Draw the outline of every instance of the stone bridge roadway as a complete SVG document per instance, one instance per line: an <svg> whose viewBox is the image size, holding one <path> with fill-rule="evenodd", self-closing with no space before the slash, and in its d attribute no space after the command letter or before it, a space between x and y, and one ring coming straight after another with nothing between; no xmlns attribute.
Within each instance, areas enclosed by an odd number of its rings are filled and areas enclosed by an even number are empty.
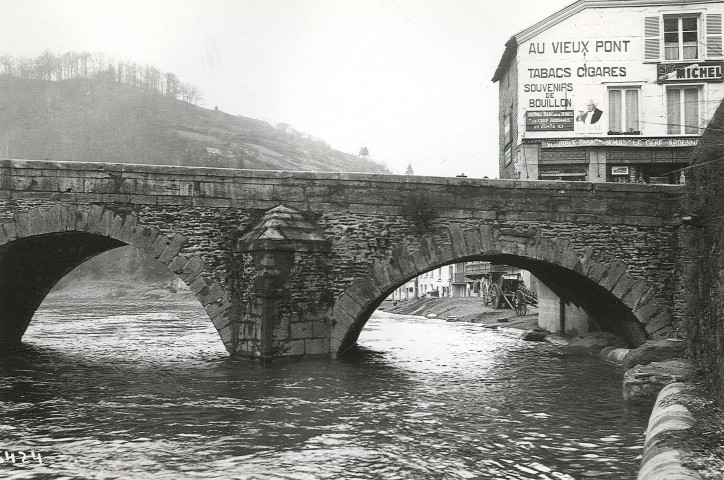
<svg viewBox="0 0 724 480"><path fill-rule="evenodd" d="M633 347L648 339L677 334L683 309L680 216L684 187L572 182L535 182L336 173L309 173L42 161L2 160L0 170L0 342L18 342L46 294L71 269L103 251L130 244L164 264L188 284L205 309L231 355L267 359L280 356L338 355L354 344L371 313L397 286L430 269L461 261L486 260L528 269L566 302L585 309L597 328L623 335Z"/></svg>

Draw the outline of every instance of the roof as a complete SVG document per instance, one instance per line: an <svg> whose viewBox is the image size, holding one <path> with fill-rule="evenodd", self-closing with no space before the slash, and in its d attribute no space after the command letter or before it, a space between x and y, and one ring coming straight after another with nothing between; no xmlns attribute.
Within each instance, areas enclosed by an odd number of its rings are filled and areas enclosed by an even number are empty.
<svg viewBox="0 0 724 480"><path fill-rule="evenodd" d="M499 81L503 76L507 69L509 64L513 61L517 53L518 42L515 36L513 36L505 43L505 50L494 75L492 81L495 82Z"/></svg>
<svg viewBox="0 0 724 480"><path fill-rule="evenodd" d="M280 205L267 211L255 227L240 239L238 243L238 251L246 252L253 251L279 251L283 250L306 251L329 252L330 242L325 239L321 230L296 209Z"/></svg>
<svg viewBox="0 0 724 480"><path fill-rule="evenodd" d="M722 0L597 0L579 0L551 15L511 37L505 44L505 50L494 75L491 81L496 82L500 80L517 53L517 47L522 43L578 13L588 8L606 8L652 6L671 6L712 3L722 3Z"/></svg>

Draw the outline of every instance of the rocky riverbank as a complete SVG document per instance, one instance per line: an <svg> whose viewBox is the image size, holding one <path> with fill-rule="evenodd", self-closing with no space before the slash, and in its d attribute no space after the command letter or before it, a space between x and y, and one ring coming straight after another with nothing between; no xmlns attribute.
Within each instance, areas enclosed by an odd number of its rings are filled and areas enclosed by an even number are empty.
<svg viewBox="0 0 724 480"><path fill-rule="evenodd" d="M396 302L386 301L379 308L390 313L405 315L425 316L429 318L438 318L448 321L479 323L489 326L501 326L527 330L537 329L538 310L529 306L526 316L517 316L514 310L508 309L501 309L495 310L485 305L481 297L446 298L429 298Z"/></svg>

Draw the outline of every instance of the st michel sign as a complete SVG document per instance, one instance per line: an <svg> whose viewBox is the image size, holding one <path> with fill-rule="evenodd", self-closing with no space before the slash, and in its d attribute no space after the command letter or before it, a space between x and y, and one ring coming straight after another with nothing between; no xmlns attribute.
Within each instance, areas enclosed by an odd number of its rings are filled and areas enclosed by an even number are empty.
<svg viewBox="0 0 724 480"><path fill-rule="evenodd" d="M662 63L658 64L657 73L657 83L662 84L685 82L720 82L724 81L724 62L696 62L692 63Z"/></svg>

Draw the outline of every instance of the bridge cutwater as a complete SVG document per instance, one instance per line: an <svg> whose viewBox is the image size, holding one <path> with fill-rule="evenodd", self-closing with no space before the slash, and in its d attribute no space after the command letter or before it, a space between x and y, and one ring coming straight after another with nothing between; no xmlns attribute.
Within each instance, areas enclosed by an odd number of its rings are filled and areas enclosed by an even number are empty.
<svg viewBox="0 0 724 480"><path fill-rule="evenodd" d="M527 269L565 302L584 309L597 328L623 336L633 348L648 339L666 338L679 328L684 302L681 269L681 204L685 193L682 186L570 182L522 181L359 174L262 171L98 163L1 160L0 169L0 343L19 343L37 308L54 285L71 270L96 254L128 244L160 261L187 283L207 312L230 355L266 360L284 357L341 355L354 344L370 315L397 286L431 269L462 261L483 260Z"/></svg>

